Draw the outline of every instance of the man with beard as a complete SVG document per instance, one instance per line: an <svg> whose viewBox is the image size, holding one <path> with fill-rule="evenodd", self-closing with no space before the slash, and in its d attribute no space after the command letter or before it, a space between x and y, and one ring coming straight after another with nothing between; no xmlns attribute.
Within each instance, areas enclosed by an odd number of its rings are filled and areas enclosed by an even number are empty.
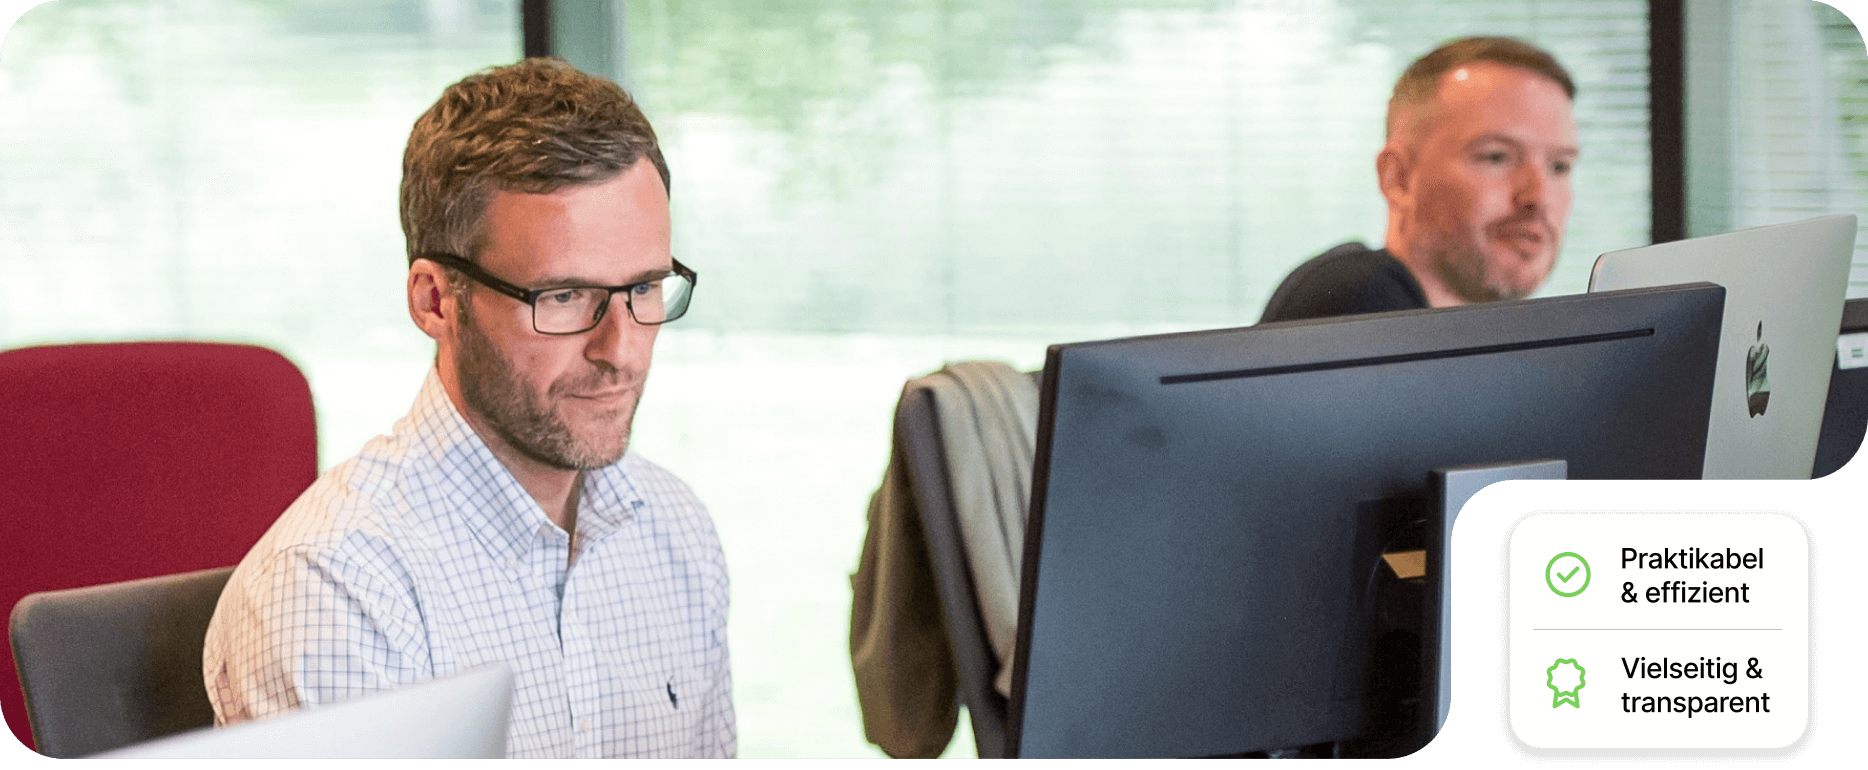
<svg viewBox="0 0 1868 770"><path fill-rule="evenodd" d="M1569 75L1546 51L1513 38L1479 37L1451 41L1413 63L1396 83L1387 116L1387 142L1377 156L1378 181L1389 210L1385 249L1373 250L1353 242L1332 249L1294 269L1268 301L1261 322L1466 304L1527 297L1546 280L1558 253L1571 202L1571 170L1578 153L1572 105L1576 90Z"/></svg>
<svg viewBox="0 0 1868 770"><path fill-rule="evenodd" d="M726 641L727 581L720 543L705 508L679 479L627 450L631 419L641 395L659 325L685 313L696 275L671 256L667 169L645 116L621 88L554 60L534 59L470 76L448 88L414 126L404 158L401 210L409 260L406 288L410 317L437 345L437 358L407 418L322 477L286 511L237 568L221 598L206 641L203 672L219 724L231 724L503 662L515 676L507 752L514 757L730 757L737 747Z"/></svg>

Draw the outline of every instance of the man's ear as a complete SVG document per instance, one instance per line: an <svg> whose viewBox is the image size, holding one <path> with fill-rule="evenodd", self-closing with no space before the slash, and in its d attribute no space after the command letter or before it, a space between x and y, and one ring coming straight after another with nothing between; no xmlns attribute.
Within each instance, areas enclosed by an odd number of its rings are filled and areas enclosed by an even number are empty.
<svg viewBox="0 0 1868 770"><path fill-rule="evenodd" d="M1412 196L1411 178L1412 170L1411 158L1397 144L1390 142L1379 152L1376 161L1379 187L1391 210L1404 210L1411 204Z"/></svg>
<svg viewBox="0 0 1868 770"><path fill-rule="evenodd" d="M410 265L407 281L408 310L415 325L431 338L440 341L446 337L457 313L456 297L443 269L433 261L417 260Z"/></svg>

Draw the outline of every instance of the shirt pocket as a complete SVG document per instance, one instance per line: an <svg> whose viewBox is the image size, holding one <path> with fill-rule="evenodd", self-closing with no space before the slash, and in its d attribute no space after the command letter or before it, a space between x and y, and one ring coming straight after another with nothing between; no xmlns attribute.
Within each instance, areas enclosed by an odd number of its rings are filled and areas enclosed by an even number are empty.
<svg viewBox="0 0 1868 770"><path fill-rule="evenodd" d="M711 707L715 698L713 679L704 668L688 666L653 674L644 674L622 679L622 713L618 715L618 738L627 746L629 755L649 757L694 757L705 745Z"/></svg>

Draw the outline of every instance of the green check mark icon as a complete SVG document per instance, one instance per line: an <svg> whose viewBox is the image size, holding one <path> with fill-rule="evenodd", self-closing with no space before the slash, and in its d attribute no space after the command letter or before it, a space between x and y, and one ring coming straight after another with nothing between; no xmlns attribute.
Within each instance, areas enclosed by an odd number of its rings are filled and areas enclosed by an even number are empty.
<svg viewBox="0 0 1868 770"><path fill-rule="evenodd" d="M1582 593L1589 585L1591 578L1590 568L1586 560L1579 554L1567 551L1558 554L1550 559L1546 566L1545 574L1546 584L1557 596L1567 598L1574 597Z"/></svg>

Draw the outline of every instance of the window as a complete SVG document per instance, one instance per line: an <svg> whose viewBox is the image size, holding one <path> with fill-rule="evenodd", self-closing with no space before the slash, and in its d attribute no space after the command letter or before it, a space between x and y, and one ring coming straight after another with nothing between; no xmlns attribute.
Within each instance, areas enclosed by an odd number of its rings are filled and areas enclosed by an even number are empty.
<svg viewBox="0 0 1868 770"><path fill-rule="evenodd" d="M1826 4L1804 0L1729 0L1688 4L1688 234L1705 235L1831 213L1868 213L1868 65L1861 35L1841 12ZM1848 297L1868 297L1868 237L1858 234Z"/></svg>
<svg viewBox="0 0 1868 770"><path fill-rule="evenodd" d="M252 2L239 0L59 0L31 8L7 34L0 75L0 269L11 278L0 296L0 346L83 340L187 338L250 342L278 348L307 372L319 410L322 466L343 460L405 413L433 356L432 343L410 324L401 287L406 265L397 211L400 159L409 128L446 85L475 70L520 56L516 0Z"/></svg>
<svg viewBox="0 0 1868 770"><path fill-rule="evenodd" d="M1387 215L1373 178L1388 90L1405 64L1447 38L1482 32L1523 36L1546 45L1573 70L1582 87L1576 110L1584 153L1564 259L1546 294L1582 292L1594 254L1647 242L1646 5L1639 2L1398 4L1374 2L950 2L738 3L701 1L628 3L626 73L679 160L680 251L711 256L722 279L709 290L733 312L710 316L713 328L1016 334L1049 339L1250 323L1289 267L1347 239L1381 243Z"/></svg>

